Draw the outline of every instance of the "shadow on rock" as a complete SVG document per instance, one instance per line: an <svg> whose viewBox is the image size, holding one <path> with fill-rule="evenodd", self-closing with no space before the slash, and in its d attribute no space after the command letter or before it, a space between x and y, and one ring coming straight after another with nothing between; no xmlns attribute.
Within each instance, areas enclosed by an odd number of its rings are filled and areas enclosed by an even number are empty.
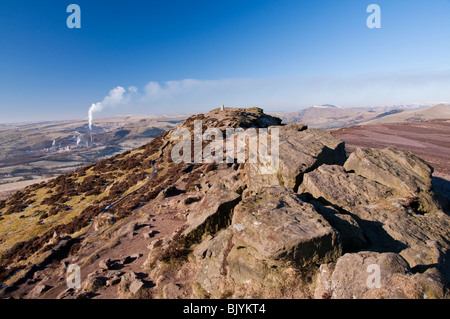
<svg viewBox="0 0 450 319"><path fill-rule="evenodd" d="M450 181L442 178L433 176L432 179L432 184L434 191L436 195L436 198L446 214L450 216Z"/></svg>

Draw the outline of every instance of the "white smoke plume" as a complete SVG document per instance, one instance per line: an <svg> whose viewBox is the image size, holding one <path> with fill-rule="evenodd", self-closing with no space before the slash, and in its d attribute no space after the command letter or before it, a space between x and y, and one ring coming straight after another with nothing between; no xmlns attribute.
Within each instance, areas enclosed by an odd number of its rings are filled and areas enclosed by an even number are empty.
<svg viewBox="0 0 450 319"><path fill-rule="evenodd" d="M366 74L343 76L289 77L272 77L258 79L244 78L235 78L211 80L193 79L186 79L162 82L154 81L149 82L138 92L137 88L131 87L126 90L121 87L114 88L103 101L92 105L89 111L90 125L92 124L92 113L99 111L107 106L116 104L133 106L132 113L160 115L179 113L195 113L204 112L218 107L222 104L232 107L244 107L257 106L261 107L266 111L295 111L313 105L332 104L346 107L369 106L387 104L410 104L423 101L449 101L450 70L411 73Z"/></svg>
<svg viewBox="0 0 450 319"><path fill-rule="evenodd" d="M118 86L110 91L108 96L107 96L100 102L91 105L88 112L89 124L89 129L92 130L93 113L100 112L104 109L111 107L115 107L119 105L124 104L129 100L131 94L136 93L137 89L133 87L128 88L128 94L127 90L120 86Z"/></svg>

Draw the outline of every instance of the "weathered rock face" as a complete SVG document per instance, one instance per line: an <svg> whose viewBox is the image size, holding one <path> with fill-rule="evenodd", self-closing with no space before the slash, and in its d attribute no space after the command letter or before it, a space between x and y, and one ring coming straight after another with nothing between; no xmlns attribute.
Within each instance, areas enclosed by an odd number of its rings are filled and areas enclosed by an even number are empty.
<svg viewBox="0 0 450 319"><path fill-rule="evenodd" d="M359 175L394 189L399 196L412 198L417 197L418 201L418 210L425 213L436 211L440 209L439 205L434 198L434 194L432 189L431 176L433 170L430 165L410 152L392 148L378 149L359 148L350 155L344 166L347 171L353 171Z"/></svg>
<svg viewBox="0 0 450 319"><path fill-rule="evenodd" d="M393 196L393 190L385 186L374 181L355 174L346 172L342 166L334 165L323 165L312 172L305 174L303 181L298 190L299 193L308 193L317 199L321 198L345 209L349 210L353 207L358 206L365 206L379 202Z"/></svg>
<svg viewBox="0 0 450 319"><path fill-rule="evenodd" d="M368 246L367 240L361 227L358 223L355 218L348 214L342 214L335 208L331 206L325 205L315 200L311 200L310 203L314 205L315 209L324 217L337 232L341 235L343 247L343 252L350 252L357 251L364 248Z"/></svg>
<svg viewBox="0 0 450 319"><path fill-rule="evenodd" d="M313 205L302 201L293 191L280 186L272 186L266 188L256 195L250 196L241 202L235 209L231 227L227 230L229 246L223 252L225 258L221 265L226 266L227 280L221 283L232 282L235 287L232 291L236 294L242 289L247 292L244 296L249 296L251 290L259 296L274 297L279 295L280 287L291 293L293 297L298 298L302 288L304 278L311 275L311 270L323 263L334 261L341 255L342 251L340 236L316 210Z"/></svg>
<svg viewBox="0 0 450 319"><path fill-rule="evenodd" d="M302 181L303 174L312 170L323 164L342 164L345 160L345 150L343 142L335 138L327 131L313 129L305 131L304 127L297 124L292 124L282 127L278 127L279 131L279 170L272 174L260 175L262 163L255 164L247 163L249 188L251 191L256 192L266 185L280 185L292 189L296 189Z"/></svg>
<svg viewBox="0 0 450 319"><path fill-rule="evenodd" d="M214 235L206 238L194 249L193 254L200 265L197 277L197 282L210 297L217 298L234 295L242 289L248 292L257 287L255 293L260 294L262 289L272 289L277 290L280 285L286 285L286 281L291 280L294 284L301 281L298 272L305 271L322 263L334 261L341 255L341 247L339 235L315 209L313 205L302 201L299 196L292 191L282 187L272 186L265 189L258 195L249 196L235 207L232 221L230 226Z"/></svg>
<svg viewBox="0 0 450 319"><path fill-rule="evenodd" d="M398 274L405 275L409 270L408 263L398 255L393 253L386 253L380 254L372 252L362 252L354 254L347 254L341 257L336 264L335 268L331 277L331 286L333 290L333 297L340 299L344 298L347 299L363 298L372 291L370 289L387 289L395 295L386 297L402 297L391 284L391 279L394 274ZM377 272L379 269L379 278L377 278Z"/></svg>
<svg viewBox="0 0 450 319"><path fill-rule="evenodd" d="M207 239L194 250L194 254L201 262L202 266L197 275L197 281L204 290L214 298L218 298L222 297L226 289L224 284L228 269L227 260L228 255L232 247L233 229L230 227L217 234L215 238Z"/></svg>
<svg viewBox="0 0 450 319"><path fill-rule="evenodd" d="M367 241L367 245L363 248L383 252L389 251L398 253L406 259L412 269L417 270L436 267L447 279L450 273L447 259L449 244L448 239L450 235L450 216L436 210L432 191L425 188L431 181L429 174L431 171L427 165L410 153L390 149L385 151L373 150L357 151L350 156L344 167L324 165L312 172L306 174L302 184L299 188L299 192L308 194L324 204L333 205L339 213L356 218L355 220L362 230ZM405 197L413 187L419 189L423 199L429 206L423 205L421 210L411 206ZM328 213L327 220L335 219L338 214ZM362 176L357 173L346 171L345 168L361 172ZM399 176L408 175L404 177L405 182L400 182ZM429 209L427 214L423 215L425 207ZM410 171L406 170L406 165L410 165ZM369 154L375 154L373 159ZM399 163L394 163L398 157ZM362 165L357 160L361 159ZM396 166L400 166L396 172ZM335 222L334 226L339 227Z"/></svg>
<svg viewBox="0 0 450 319"><path fill-rule="evenodd" d="M408 263L398 254L392 253L360 252L361 253L346 254L339 259L335 265L329 266L323 265L318 274L315 294L315 298L353 299L387 299L410 298L420 298L427 297L442 298L444 295L444 288L438 275L432 272L424 274L411 274Z"/></svg>
<svg viewBox="0 0 450 319"><path fill-rule="evenodd" d="M335 259L341 252L339 236L323 217L315 210L313 205L300 200L296 194L282 187L268 187L259 194L247 198L235 208L232 224L234 231L234 237L235 243L253 249L260 255L267 259L291 261L300 267L313 263L318 264Z"/></svg>
<svg viewBox="0 0 450 319"><path fill-rule="evenodd" d="M188 215L187 223L189 226L183 233L189 243L198 242L204 234L215 233L230 224L232 212L233 208L239 203L241 196L235 192L225 187L225 186L222 182L218 182L211 187L207 192L204 198L193 208L194 212Z"/></svg>

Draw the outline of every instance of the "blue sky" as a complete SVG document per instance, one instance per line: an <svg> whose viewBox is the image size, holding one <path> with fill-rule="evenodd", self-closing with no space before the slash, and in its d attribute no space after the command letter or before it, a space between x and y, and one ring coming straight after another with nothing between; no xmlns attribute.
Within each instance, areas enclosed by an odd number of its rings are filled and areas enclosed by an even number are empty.
<svg viewBox="0 0 450 319"><path fill-rule="evenodd" d="M94 118L120 114L167 114L203 112L222 104L230 106L260 106L267 111L296 110L312 105L333 104L348 106L401 103L450 101L450 0L347 0L343 1L257 0L167 0L154 1L134 0L78 0L64 1L49 0L31 1L0 1L0 122L34 121L87 118L89 108L95 103L98 107ZM73 2L81 7L81 29L68 29L66 7ZM366 7L373 2L381 7L381 29L368 29Z"/></svg>

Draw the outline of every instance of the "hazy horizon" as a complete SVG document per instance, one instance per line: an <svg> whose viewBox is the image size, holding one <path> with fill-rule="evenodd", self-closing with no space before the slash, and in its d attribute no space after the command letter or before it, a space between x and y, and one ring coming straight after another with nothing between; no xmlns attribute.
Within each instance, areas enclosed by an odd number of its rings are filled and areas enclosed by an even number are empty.
<svg viewBox="0 0 450 319"><path fill-rule="evenodd" d="M450 106L450 102L424 102L422 103L410 103L390 104L386 104L363 106L352 106L352 107L329 104L317 105L313 105L299 109L293 110L278 110L274 111L263 109L265 113L288 113L292 112L294 113L312 107L332 106L333 107L345 109L366 109L388 107L399 107L409 106L409 108L403 108L405 111L410 110L416 110L428 108L440 104L442 104ZM197 113L181 113L172 113L156 115L152 114L140 114L136 113L124 114L117 114L110 116L105 115L101 116L97 116L96 120L103 121L110 119L116 119L122 117L153 117L157 118L170 117L190 116ZM86 122L85 125L88 126L88 116L81 118L46 120L33 120L21 122L0 122L0 125L20 125L48 123L71 122L77 121ZM212 108L204 111L207 112L220 106L213 106ZM229 106L232 107L240 107L238 106Z"/></svg>

